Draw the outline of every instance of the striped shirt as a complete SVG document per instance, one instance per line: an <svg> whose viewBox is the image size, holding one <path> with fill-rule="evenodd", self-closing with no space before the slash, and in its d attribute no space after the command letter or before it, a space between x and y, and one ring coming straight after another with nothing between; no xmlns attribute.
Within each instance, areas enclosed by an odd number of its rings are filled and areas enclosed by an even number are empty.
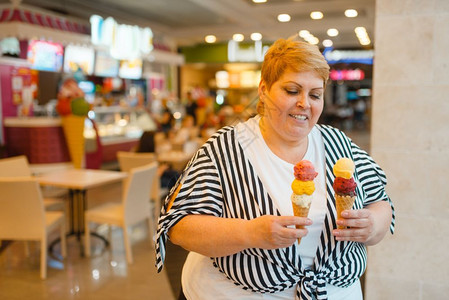
<svg viewBox="0 0 449 300"><path fill-rule="evenodd" d="M354 242L337 242L331 233L336 226L336 214L334 194L332 184L335 178L331 168L340 157L348 157L355 161L356 169L354 177L358 184L355 208L359 209L380 200L388 201L393 208L391 201L385 192L386 178L384 173L370 157L339 130L328 126L316 125L322 134L325 150L327 202L327 209L320 241L312 268L302 269L300 257L295 246L273 250L257 249L247 249L229 256L213 258L213 264L230 280L244 289L259 293L275 293L297 285L297 299L312 299L312 295L317 299L327 299L326 283L341 287L346 287L354 283L363 273L366 267L366 249L363 244ZM186 215L193 214L206 214L226 218L254 219L263 215L281 215L245 154L245 141L237 141L235 127L225 127L215 134L195 155L189 163L179 181L170 194L180 188L171 208L167 209L172 195L168 196L159 221L156 248L156 264L159 271L162 269L165 256L165 246L168 230ZM391 232L394 228L394 214L392 215Z"/></svg>

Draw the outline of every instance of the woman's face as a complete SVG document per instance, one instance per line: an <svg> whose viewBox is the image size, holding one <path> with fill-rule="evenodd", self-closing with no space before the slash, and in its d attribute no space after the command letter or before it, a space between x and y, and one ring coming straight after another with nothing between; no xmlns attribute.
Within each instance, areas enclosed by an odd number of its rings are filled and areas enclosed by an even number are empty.
<svg viewBox="0 0 449 300"><path fill-rule="evenodd" d="M319 77L317 73L313 71L301 72L297 73L295 72L287 71L272 85L270 91L263 81L259 87L259 94L264 104L263 123L267 128L265 134L274 135L288 142L293 142L298 141L307 136L318 120L323 110L323 102L324 86L323 79Z"/></svg>

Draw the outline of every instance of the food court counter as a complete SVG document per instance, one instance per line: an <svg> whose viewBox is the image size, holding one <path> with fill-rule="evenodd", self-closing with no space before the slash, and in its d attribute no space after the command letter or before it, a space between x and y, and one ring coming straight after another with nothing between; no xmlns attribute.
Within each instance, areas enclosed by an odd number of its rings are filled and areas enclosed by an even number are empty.
<svg viewBox="0 0 449 300"><path fill-rule="evenodd" d="M4 119L5 145L8 156L26 155L31 164L45 164L66 163L71 161L63 132L61 119L53 117L8 117ZM97 138L90 133L86 138L86 132L92 126L86 126L85 130L86 166L92 165L99 166L103 162L116 161L116 151L127 151L136 146L139 139L135 137L118 136L116 137L106 136ZM90 160L98 160L95 164L90 164Z"/></svg>

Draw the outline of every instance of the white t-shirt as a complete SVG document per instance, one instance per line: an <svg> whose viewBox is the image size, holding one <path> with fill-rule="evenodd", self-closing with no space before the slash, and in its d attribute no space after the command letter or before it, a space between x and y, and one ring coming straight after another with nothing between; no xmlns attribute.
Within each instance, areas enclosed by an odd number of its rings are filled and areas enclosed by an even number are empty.
<svg viewBox="0 0 449 300"><path fill-rule="evenodd" d="M290 198L292 192L290 183L294 180L293 169L294 165L283 160L274 154L266 144L260 131L259 124L260 117L255 117L246 122L236 125L236 136L245 151L245 154L251 163L275 205L282 215L293 215L293 210ZM283 299L295 299L296 286L278 293L270 294L255 293L247 291L236 285L217 269L213 266L211 258L196 253L190 252L186 260L182 274L182 284L184 293L187 299L268 299L272 300ZM317 128L313 128L308 137L308 147L304 159L311 161L319 175L314 180L316 189L313 195L313 199L308 218L313 219L313 224L308 227L308 235L302 238L298 249L304 268L310 268L313 264L323 226L326 210L325 165L324 147L321 134ZM326 286L329 300L343 299L348 300L358 300L362 299L361 289L359 279L354 284L347 288L341 288L328 284Z"/></svg>

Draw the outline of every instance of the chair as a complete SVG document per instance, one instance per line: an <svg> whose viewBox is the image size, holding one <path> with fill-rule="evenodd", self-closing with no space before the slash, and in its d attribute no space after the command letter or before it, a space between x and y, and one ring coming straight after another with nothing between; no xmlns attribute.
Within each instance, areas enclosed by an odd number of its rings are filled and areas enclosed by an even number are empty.
<svg viewBox="0 0 449 300"><path fill-rule="evenodd" d="M151 163L151 164L131 169L129 176L124 182L124 186L121 203L107 203L90 209L85 212L85 252L86 256L90 257L90 238L89 225L91 222L118 226L122 227L126 255L128 263L132 264L133 260L131 249L130 239L128 231L129 227L147 219L150 227L151 225L151 219L150 204L148 200L148 196L150 192L151 185L148 183L153 181L157 171L157 163Z"/></svg>
<svg viewBox="0 0 449 300"><path fill-rule="evenodd" d="M118 151L117 156L121 171L127 172L131 169L137 167L157 161L157 159L155 153L147 152L134 152Z"/></svg>
<svg viewBox="0 0 449 300"><path fill-rule="evenodd" d="M33 176L26 156L21 155L17 156L8 158L0 159L0 177L28 177ZM44 206L46 210L65 210L65 204L64 200L56 197L44 197Z"/></svg>
<svg viewBox="0 0 449 300"><path fill-rule="evenodd" d="M53 211L45 211L41 191L38 182L34 179L30 177L13 177L11 178L0 178L0 239L7 240L40 241L41 245L40 277L45 280L47 273L47 247L49 234L54 230L59 228L61 241L61 255L66 258L65 218L63 212Z"/></svg>
<svg viewBox="0 0 449 300"><path fill-rule="evenodd" d="M155 153L133 152L118 151L117 156L121 172L129 172L133 168L142 166L156 161L156 157ZM157 174L153 181L150 193L150 198L154 205L154 211L152 215L152 231L155 232L156 231L157 217L159 213L161 206L161 198L165 196L169 191L165 188L160 188L160 174Z"/></svg>

